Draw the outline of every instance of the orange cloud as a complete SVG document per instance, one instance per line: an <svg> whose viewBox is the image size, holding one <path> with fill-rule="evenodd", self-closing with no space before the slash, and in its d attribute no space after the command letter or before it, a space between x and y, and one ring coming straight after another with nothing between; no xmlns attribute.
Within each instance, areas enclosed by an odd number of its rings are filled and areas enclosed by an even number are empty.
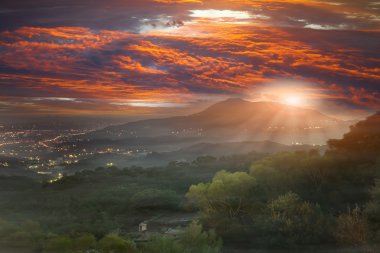
<svg viewBox="0 0 380 253"><path fill-rule="evenodd" d="M304 29L275 28L261 25L216 24L192 23L172 31L156 31L142 35L119 31L94 31L86 28L74 27L43 28L25 27L12 32L4 32L0 34L0 81L1 97L59 97L102 100L109 101L101 105L102 110L124 111L129 100L143 100L167 103L178 103L195 100L198 94L245 94L273 80L282 79L300 79L315 83L314 96L323 99L346 99L361 106L374 106L379 102L375 95L370 96L371 90L377 90L373 86L380 81L379 60L375 57L369 57L365 47L361 48L350 45L338 44L332 40L328 43L319 45L313 41L309 42L302 37L322 36L321 33ZM93 109L83 107L83 103L72 103L71 109L87 112ZM377 32L362 32L353 36L380 36ZM341 87L353 87L361 82L366 88L348 90ZM49 103L46 107L50 106L52 110L67 110ZM34 101L36 107L43 102ZM325 36L337 36L331 32ZM96 110L94 103L89 106ZM355 91L360 95L354 96ZM328 41L333 38L324 38Z"/></svg>

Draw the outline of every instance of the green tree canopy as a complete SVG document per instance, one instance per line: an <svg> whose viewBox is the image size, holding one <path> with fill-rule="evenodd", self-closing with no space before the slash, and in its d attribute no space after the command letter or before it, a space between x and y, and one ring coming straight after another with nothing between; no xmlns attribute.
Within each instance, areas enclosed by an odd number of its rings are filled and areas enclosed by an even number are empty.
<svg viewBox="0 0 380 253"><path fill-rule="evenodd" d="M323 236L327 235L327 225L323 216L323 214L318 205L302 201L300 197L296 194L290 192L280 196L276 199L268 203L267 208L267 213L270 215L269 220L277 227L276 231L283 237L288 244L302 244L317 243Z"/></svg>
<svg viewBox="0 0 380 253"><path fill-rule="evenodd" d="M45 245L44 246L44 252L49 253L72 253L73 249L73 242L71 238L67 236L63 235L62 236L58 236L54 237L47 241Z"/></svg>
<svg viewBox="0 0 380 253"><path fill-rule="evenodd" d="M210 217L214 215L222 215L231 218L239 217L247 213L252 206L253 202L251 202L256 184L256 179L244 172L239 172L231 173L224 171L219 171L214 177L211 183L201 183L197 185L192 185L187 194L187 198L190 204L200 209L203 214Z"/></svg>
<svg viewBox="0 0 380 253"><path fill-rule="evenodd" d="M98 243L98 247L101 251L103 253L132 253L137 252L135 243L131 241L125 239L115 234L109 234L101 239Z"/></svg>
<svg viewBox="0 0 380 253"><path fill-rule="evenodd" d="M222 242L217 236L213 230L209 231L203 231L203 227L199 222L193 221L186 229L180 241L185 247L185 253L217 253L221 251L222 246Z"/></svg>
<svg viewBox="0 0 380 253"><path fill-rule="evenodd" d="M87 250L94 249L96 248L97 242L95 236L91 234L84 234L78 236L73 239L73 249L77 252L86 252Z"/></svg>

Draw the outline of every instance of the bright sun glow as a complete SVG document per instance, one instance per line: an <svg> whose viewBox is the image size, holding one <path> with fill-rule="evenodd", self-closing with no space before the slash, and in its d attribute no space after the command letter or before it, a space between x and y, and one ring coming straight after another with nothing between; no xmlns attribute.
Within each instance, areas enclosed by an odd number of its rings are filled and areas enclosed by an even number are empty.
<svg viewBox="0 0 380 253"><path fill-rule="evenodd" d="M302 105L302 99L298 96L296 96L292 95L294 96L289 96L284 99L286 104L294 106L298 106Z"/></svg>
<svg viewBox="0 0 380 253"><path fill-rule="evenodd" d="M221 10L210 9L206 10L190 10L191 14L190 15L191 17L202 18L223 18L242 19L247 19L252 18L252 17L249 12L245 11L222 10Z"/></svg>

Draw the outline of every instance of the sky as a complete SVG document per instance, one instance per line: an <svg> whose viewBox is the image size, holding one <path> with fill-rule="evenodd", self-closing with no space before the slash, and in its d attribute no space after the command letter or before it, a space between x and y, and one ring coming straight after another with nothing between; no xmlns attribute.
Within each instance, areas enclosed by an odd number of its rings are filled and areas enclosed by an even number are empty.
<svg viewBox="0 0 380 253"><path fill-rule="evenodd" d="M33 0L2 0L0 4L0 116L47 115L87 115L144 116L148 117L189 113L226 98L238 97L253 101L298 101L300 106L314 108L327 114L346 119L361 118L380 109L380 1L358 0L182 0Z"/></svg>

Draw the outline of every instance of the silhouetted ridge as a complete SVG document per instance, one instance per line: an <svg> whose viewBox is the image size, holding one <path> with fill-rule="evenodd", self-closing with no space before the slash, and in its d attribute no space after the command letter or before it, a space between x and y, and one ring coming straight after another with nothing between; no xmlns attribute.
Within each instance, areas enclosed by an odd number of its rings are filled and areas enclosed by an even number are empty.
<svg viewBox="0 0 380 253"><path fill-rule="evenodd" d="M329 146L333 151L338 152L348 152L352 155L363 157L371 159L375 159L379 157L380 145L380 112L378 112L364 120L359 122L355 125L350 127L350 131L344 135L342 139L331 140L328 142Z"/></svg>

